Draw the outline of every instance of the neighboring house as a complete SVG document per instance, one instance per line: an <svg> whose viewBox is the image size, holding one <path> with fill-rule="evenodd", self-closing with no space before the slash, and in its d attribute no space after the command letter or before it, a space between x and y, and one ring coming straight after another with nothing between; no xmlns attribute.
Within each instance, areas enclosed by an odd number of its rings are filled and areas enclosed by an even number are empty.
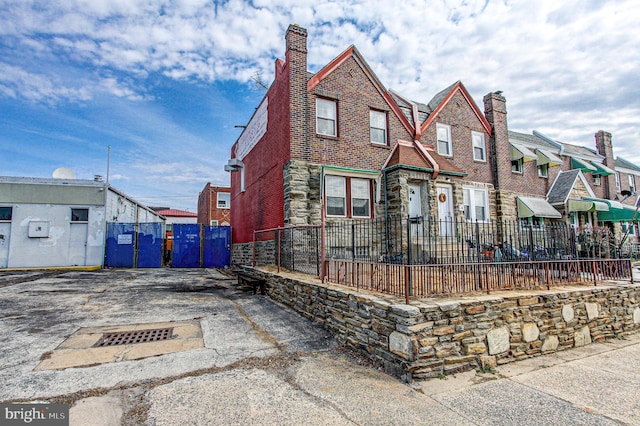
<svg viewBox="0 0 640 426"><path fill-rule="evenodd" d="M164 217L165 217L166 250L171 251L173 248L173 224L196 224L197 222L198 215L195 213L177 209L172 209L168 208L166 209L160 209L155 211Z"/></svg>
<svg viewBox="0 0 640 426"><path fill-rule="evenodd" d="M22 177L0 177L0 268L25 268L79 266L103 266L104 260L106 225L111 222L162 222L164 218L116 189L98 180L26 178Z"/></svg>
<svg viewBox="0 0 640 426"><path fill-rule="evenodd" d="M208 182L198 196L198 206L197 223L209 226L230 226L231 219L230 216L230 197L231 187L213 186Z"/></svg>
<svg viewBox="0 0 640 426"><path fill-rule="evenodd" d="M626 197L622 191L635 185L640 168L614 161L610 134L601 131L596 134L597 151L558 142L537 133L531 135L508 131L506 100L499 91L484 96L484 112L477 106L462 83L458 81L435 95L428 103L421 103L384 87L355 47L351 46L314 74L307 71L307 31L295 24L287 28L285 60L275 60L275 79L231 151L231 158L224 170L231 171L231 224L234 230L234 249L246 255L255 231L293 225L310 225L342 218L368 219L400 215L439 220L439 237L455 236L454 223L506 220L537 223L549 220L573 220L571 213L588 205L571 202L587 198L612 200L607 211L618 210L614 197ZM554 182L568 170L579 170L563 177L553 193ZM547 200L551 193L555 198L557 209ZM620 176L617 189L614 185L613 176ZM602 221L601 217L592 215L592 220Z"/></svg>

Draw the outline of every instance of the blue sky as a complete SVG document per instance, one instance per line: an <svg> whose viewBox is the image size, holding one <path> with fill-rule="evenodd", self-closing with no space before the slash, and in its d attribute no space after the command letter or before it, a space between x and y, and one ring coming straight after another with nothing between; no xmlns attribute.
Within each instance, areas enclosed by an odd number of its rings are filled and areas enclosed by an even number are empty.
<svg viewBox="0 0 640 426"><path fill-rule="evenodd" d="M111 146L110 183L145 203L196 211L197 196L207 182L228 186L230 176L222 170L240 130L233 126L246 124L264 94L251 80L258 74L267 83L272 82L275 59L284 57L284 32L291 22L308 28L309 69L315 71L354 43L385 86L417 101L426 102L443 88L460 79L482 109L482 95L500 89L507 99L509 129L527 132L537 130L552 138L594 148L593 134L600 129L611 131L616 154L640 165L640 33L636 28L640 15L640 1L479 1L465 0L389 2L385 0L348 1L262 0L247 1L167 0L0 0L0 176L50 177L57 167L69 167L83 180L107 174L107 146Z"/></svg>

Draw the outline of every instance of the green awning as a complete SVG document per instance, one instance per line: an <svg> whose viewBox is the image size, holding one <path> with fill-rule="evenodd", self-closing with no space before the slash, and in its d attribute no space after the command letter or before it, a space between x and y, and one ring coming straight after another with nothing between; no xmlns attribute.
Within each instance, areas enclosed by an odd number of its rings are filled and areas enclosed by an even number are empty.
<svg viewBox="0 0 640 426"><path fill-rule="evenodd" d="M607 212L598 212L598 221L603 222L638 222L640 219L640 213L636 215L636 209L633 207L624 205L622 209L615 208L611 209Z"/></svg>
<svg viewBox="0 0 640 426"><path fill-rule="evenodd" d="M605 211L609 211L609 205L606 203L601 201L585 200L569 200L568 205L570 212L582 211L581 212Z"/></svg>
<svg viewBox="0 0 640 426"><path fill-rule="evenodd" d="M549 151L540 149L536 149L537 159L537 164L538 166L547 164L549 167L562 165L563 160L556 155Z"/></svg>
<svg viewBox="0 0 640 426"><path fill-rule="evenodd" d="M510 156L512 161L522 159L523 162L527 162L537 160L538 156L532 151L528 148L522 145L514 143L510 143Z"/></svg>
<svg viewBox="0 0 640 426"><path fill-rule="evenodd" d="M606 176L611 175L615 173L615 171L603 164L596 162L592 161L590 162L596 169L596 171L592 174L597 174L602 176Z"/></svg>
<svg viewBox="0 0 640 426"><path fill-rule="evenodd" d="M571 168L574 169L579 169L583 172L593 172L597 171L596 167L587 162L588 161L581 160L577 158L572 157L571 160Z"/></svg>
<svg viewBox="0 0 640 426"><path fill-rule="evenodd" d="M517 209L519 218L537 217L550 218L560 218L563 216L556 209L543 198L533 197L517 197Z"/></svg>
<svg viewBox="0 0 640 426"><path fill-rule="evenodd" d="M613 200L583 197L583 200L604 203L609 207L608 211L598 211L598 222L631 222L632 220L637 223L640 218L640 213L634 221L633 219L635 211L635 207L625 205L617 201Z"/></svg>

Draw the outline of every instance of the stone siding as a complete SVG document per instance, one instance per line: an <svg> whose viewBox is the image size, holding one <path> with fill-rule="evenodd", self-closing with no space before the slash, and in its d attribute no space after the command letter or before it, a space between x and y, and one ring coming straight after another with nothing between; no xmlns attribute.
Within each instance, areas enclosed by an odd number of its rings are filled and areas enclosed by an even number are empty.
<svg viewBox="0 0 640 426"><path fill-rule="evenodd" d="M400 300L352 291L344 287L323 284L249 268L249 272L262 277L267 283L267 293L271 298L288 306L310 319L320 323L340 341L357 350L374 361L384 366L385 370L407 381L430 378L482 367L491 368L497 365L618 337L640 330L640 287L636 285L605 285L521 294L484 295L459 299L435 300L403 304Z"/></svg>

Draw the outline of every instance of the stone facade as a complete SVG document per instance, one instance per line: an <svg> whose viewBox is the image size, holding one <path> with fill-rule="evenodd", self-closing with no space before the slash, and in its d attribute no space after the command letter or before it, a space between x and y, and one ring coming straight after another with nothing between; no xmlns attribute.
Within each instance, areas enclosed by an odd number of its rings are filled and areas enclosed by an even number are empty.
<svg viewBox="0 0 640 426"><path fill-rule="evenodd" d="M407 381L430 378L477 368L494 366L618 337L640 330L640 287L636 285L606 285L516 294L484 295L473 298L419 301L406 305L394 299L359 293L342 287L300 280L292 276L276 275L262 270L249 268L251 273L262 277L267 283L267 293L273 299L290 307L310 319L320 323L339 340L380 364L389 372Z"/></svg>

